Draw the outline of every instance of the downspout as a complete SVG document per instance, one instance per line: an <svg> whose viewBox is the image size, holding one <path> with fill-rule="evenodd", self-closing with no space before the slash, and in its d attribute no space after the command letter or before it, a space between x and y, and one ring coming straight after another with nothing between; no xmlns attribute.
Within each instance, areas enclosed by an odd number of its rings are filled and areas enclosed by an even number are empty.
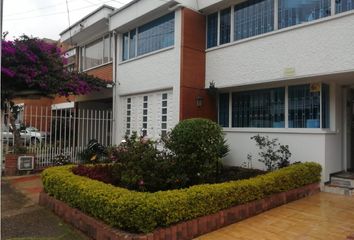
<svg viewBox="0 0 354 240"><path fill-rule="evenodd" d="M112 112L113 116L112 121L112 134L113 132L112 141L112 145L118 145L117 138L118 123L117 120L117 109L118 105L117 102L117 98L116 96L118 91L117 90L118 86L117 81L117 35L116 31L113 31L113 38L114 42L113 47L113 91L113 99Z"/></svg>

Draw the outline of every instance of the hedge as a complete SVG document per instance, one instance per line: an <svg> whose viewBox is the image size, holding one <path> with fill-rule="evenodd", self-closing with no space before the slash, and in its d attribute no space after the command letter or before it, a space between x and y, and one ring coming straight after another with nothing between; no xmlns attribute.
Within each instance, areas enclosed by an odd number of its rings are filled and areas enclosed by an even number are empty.
<svg viewBox="0 0 354 240"><path fill-rule="evenodd" d="M74 175L71 170L72 166L55 167L46 169L42 174L44 189L48 194L94 217L102 220L112 226L127 231L137 233L146 233L151 232L158 227L166 227L175 223L215 213L223 209L263 198L268 195L286 191L320 181L321 165L314 163L299 163L273 172L250 179L214 184L197 185L185 189L148 193L132 191L80 176Z"/></svg>

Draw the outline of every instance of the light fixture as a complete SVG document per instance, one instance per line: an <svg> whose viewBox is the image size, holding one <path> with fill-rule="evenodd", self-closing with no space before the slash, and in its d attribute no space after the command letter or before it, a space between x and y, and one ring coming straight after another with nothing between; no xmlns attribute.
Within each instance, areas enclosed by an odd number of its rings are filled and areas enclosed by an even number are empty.
<svg viewBox="0 0 354 240"><path fill-rule="evenodd" d="M196 99L196 106L199 108L203 106L203 102L204 100L202 96L197 96Z"/></svg>

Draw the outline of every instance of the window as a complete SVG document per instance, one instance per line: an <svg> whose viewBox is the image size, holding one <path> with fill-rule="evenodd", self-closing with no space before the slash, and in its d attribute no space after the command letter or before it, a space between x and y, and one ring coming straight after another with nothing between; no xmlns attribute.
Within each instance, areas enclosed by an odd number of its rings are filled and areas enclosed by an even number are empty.
<svg viewBox="0 0 354 240"><path fill-rule="evenodd" d="M148 96L144 96L143 99L143 116L142 135L145 136L149 133L147 132L148 120Z"/></svg>
<svg viewBox="0 0 354 240"><path fill-rule="evenodd" d="M354 0L337 0L335 1L336 3L336 13L340 13L352 10L354 9Z"/></svg>
<svg viewBox="0 0 354 240"><path fill-rule="evenodd" d="M136 55L136 29L135 29L130 32L129 43L130 41L129 50L129 58L134 58Z"/></svg>
<svg viewBox="0 0 354 240"><path fill-rule="evenodd" d="M82 47L81 48L81 56L80 54L81 62L81 69L84 70L92 68L103 64L112 61L112 45L113 38L109 35L107 35L97 40Z"/></svg>
<svg viewBox="0 0 354 240"><path fill-rule="evenodd" d="M289 128L320 128L321 100L321 84L305 84L307 85L291 86L289 88ZM325 111L325 115L329 117L329 93L328 88L324 87L326 92L323 97L326 103L322 106ZM325 119L328 117L324 117L323 120L327 128L329 124L329 119Z"/></svg>
<svg viewBox="0 0 354 240"><path fill-rule="evenodd" d="M232 94L232 127L243 127L266 128L285 128L285 88L276 88L272 89L257 90L244 92L237 92Z"/></svg>
<svg viewBox="0 0 354 240"><path fill-rule="evenodd" d="M242 3L235 6L234 15L234 39L238 40L269 32L274 30L274 0L255 0L251 1L246 1Z"/></svg>
<svg viewBox="0 0 354 240"><path fill-rule="evenodd" d="M307 1L301 0L279 0L278 19L279 28L284 28L295 25L303 23L312 21L318 19L332 15L331 14L331 0L305 0Z"/></svg>
<svg viewBox="0 0 354 240"><path fill-rule="evenodd" d="M131 107L131 98L127 98L127 117L126 130L126 134L129 135L130 135L131 131L131 109L130 111Z"/></svg>
<svg viewBox="0 0 354 240"><path fill-rule="evenodd" d="M207 47L210 48L216 46L217 46L217 41L218 23L218 13L216 13L209 15L207 18Z"/></svg>
<svg viewBox="0 0 354 240"><path fill-rule="evenodd" d="M162 103L161 101L162 110L161 127L161 136L166 136L167 132L167 113L168 99L168 95L169 94L165 93L163 94L162 95Z"/></svg>
<svg viewBox="0 0 354 240"><path fill-rule="evenodd" d="M322 128L330 128L330 88L328 85L324 84L322 84L322 94L321 92L322 98Z"/></svg>
<svg viewBox="0 0 354 240"><path fill-rule="evenodd" d="M66 52L65 52L63 57L65 58L67 62L66 61L65 68L70 72L75 71L76 67L76 49L74 48L72 49L71 49Z"/></svg>
<svg viewBox="0 0 354 240"><path fill-rule="evenodd" d="M225 127L229 127L229 93L224 93L219 95L219 122L220 126Z"/></svg>
<svg viewBox="0 0 354 240"><path fill-rule="evenodd" d="M86 46L85 49L85 61L84 63L85 69L91 68L98 65L101 65L103 60L102 57L103 43L101 39L97 41Z"/></svg>
<svg viewBox="0 0 354 240"><path fill-rule="evenodd" d="M222 10L220 13L220 45L223 44L228 43L230 42L231 28L231 8L229 8Z"/></svg>
<svg viewBox="0 0 354 240"><path fill-rule="evenodd" d="M123 61L151 52L168 47L174 45L174 37L175 13L173 12L150 22L131 31L123 34L123 44L122 59Z"/></svg>

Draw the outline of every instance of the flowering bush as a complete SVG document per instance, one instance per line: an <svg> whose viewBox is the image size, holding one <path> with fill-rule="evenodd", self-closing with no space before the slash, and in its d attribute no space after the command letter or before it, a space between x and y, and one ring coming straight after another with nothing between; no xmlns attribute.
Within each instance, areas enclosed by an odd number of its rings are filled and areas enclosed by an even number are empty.
<svg viewBox="0 0 354 240"><path fill-rule="evenodd" d="M105 183L116 184L118 181L114 175L113 173L113 169L112 165L98 165L92 166L88 165L80 165L78 166L73 168L72 170L74 174L81 176L85 176L95 180L101 181Z"/></svg>
<svg viewBox="0 0 354 240"><path fill-rule="evenodd" d="M2 86L1 90L2 96L2 100L8 100L13 98L20 94L24 94L23 91L37 91L39 95L43 95L58 94L64 96L71 94L76 95L82 95L106 86L107 82L84 73L70 72L65 69L66 60L61 51L56 44L50 43L37 38L31 38L24 35L13 41L2 39L1 47L2 53L2 64L1 68L2 82Z"/></svg>

